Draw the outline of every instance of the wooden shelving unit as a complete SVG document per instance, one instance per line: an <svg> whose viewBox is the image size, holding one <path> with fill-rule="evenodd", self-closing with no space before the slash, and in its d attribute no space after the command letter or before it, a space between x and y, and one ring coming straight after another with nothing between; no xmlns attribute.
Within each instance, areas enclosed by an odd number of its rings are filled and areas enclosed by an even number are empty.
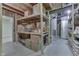
<svg viewBox="0 0 79 59"><path fill-rule="evenodd" d="M41 35L41 33L37 33L31 32L27 32L23 31L25 32L17 32L20 33L29 34L40 35Z"/></svg>
<svg viewBox="0 0 79 59"><path fill-rule="evenodd" d="M79 26L78 24L79 20L78 21L79 17L78 11L79 9L79 4L74 10L74 8L76 4L72 4L72 13L71 26L72 24L71 29L72 27L71 32L68 33L71 33L71 36L69 36L69 44L71 48L71 50L74 56L79 56L79 41L75 39L77 38L74 33L76 26Z"/></svg>
<svg viewBox="0 0 79 59"><path fill-rule="evenodd" d="M22 23L26 23L28 20L28 22L31 21L32 23L33 20L40 21L40 18L41 14L36 14L38 15L30 15L27 17L23 17L19 19L16 20L18 20L18 24ZM45 18L45 20L49 19L46 15L42 14L44 20ZM42 21L43 21L43 20L42 19Z"/></svg>
<svg viewBox="0 0 79 59"><path fill-rule="evenodd" d="M48 46L48 44L50 44L49 40L50 41L50 37L49 38L50 34L49 33L50 33L50 30L49 30L49 22L50 22L49 17L45 15L43 12L43 9L45 7L47 9L47 7L45 5L48 5L48 4L39 4L40 7L40 14L33 14L28 16L25 16L19 19L17 19L17 25L16 26L18 26L18 25L23 25L26 26L27 25L33 24L33 25L30 31L25 31L25 30L22 30L22 31L18 31L18 27L17 28L18 41L22 42L27 47L28 44L28 48L29 48L35 51L38 51L41 50L41 52L43 53L44 47L46 45L44 43L45 38L48 38L46 39L47 41L46 42ZM37 26L37 23L39 23L41 25ZM26 28L26 30L28 29ZM23 37L23 36L25 36ZM24 38L24 37L26 37ZM49 5L50 6L50 5ZM25 28L25 27L24 27ZM39 31L38 31L39 30Z"/></svg>
<svg viewBox="0 0 79 59"><path fill-rule="evenodd" d="M41 14L36 14L38 15L30 15L27 17L23 17L19 19L16 20L27 20L28 22L28 19L39 19L41 15ZM48 19L49 18L45 15L43 13L42 15L44 19Z"/></svg>

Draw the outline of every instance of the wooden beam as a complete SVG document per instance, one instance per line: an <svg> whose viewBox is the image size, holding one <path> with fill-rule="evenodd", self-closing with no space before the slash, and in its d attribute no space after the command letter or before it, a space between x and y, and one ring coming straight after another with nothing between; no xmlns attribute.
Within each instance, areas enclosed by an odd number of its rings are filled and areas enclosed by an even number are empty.
<svg viewBox="0 0 79 59"><path fill-rule="evenodd" d="M0 2L0 57L2 54L2 50L3 52L2 47L2 4Z"/></svg>
<svg viewBox="0 0 79 59"><path fill-rule="evenodd" d="M24 11L23 12L28 10L29 8L25 5L23 4L25 3L12 3L20 9Z"/></svg>
<svg viewBox="0 0 79 59"><path fill-rule="evenodd" d="M44 50L43 39L43 15L42 17L43 13L43 5L44 4L40 3L40 8L41 14L40 18L41 24L41 54L44 54Z"/></svg>
<svg viewBox="0 0 79 59"><path fill-rule="evenodd" d="M29 3L33 6L37 4L38 3Z"/></svg>
<svg viewBox="0 0 79 59"><path fill-rule="evenodd" d="M26 10L31 9L34 7L29 3L23 3L23 5L28 9Z"/></svg>
<svg viewBox="0 0 79 59"><path fill-rule="evenodd" d="M17 10L21 12L23 12L25 11L20 8L21 7L16 6L19 4L11 3L5 3L2 5L6 5Z"/></svg>
<svg viewBox="0 0 79 59"><path fill-rule="evenodd" d="M53 9L52 3L49 3L50 8Z"/></svg>
<svg viewBox="0 0 79 59"><path fill-rule="evenodd" d="M52 5L49 3L43 3L43 7L44 5L45 9L50 10L52 9Z"/></svg>
<svg viewBox="0 0 79 59"><path fill-rule="evenodd" d="M24 12L23 12L12 7L5 4L2 4L2 9L10 11L18 14L24 16Z"/></svg>

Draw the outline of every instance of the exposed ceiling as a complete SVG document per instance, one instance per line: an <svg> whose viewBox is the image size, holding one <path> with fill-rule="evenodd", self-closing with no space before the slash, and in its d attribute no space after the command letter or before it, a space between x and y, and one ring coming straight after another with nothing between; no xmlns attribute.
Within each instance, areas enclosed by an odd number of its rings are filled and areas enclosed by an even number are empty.
<svg viewBox="0 0 79 59"><path fill-rule="evenodd" d="M56 9L61 8L61 5L63 4L59 3L52 3L52 10Z"/></svg>
<svg viewBox="0 0 79 59"><path fill-rule="evenodd" d="M24 13L25 11L27 11L27 10L32 10L33 6L38 3L3 3L3 6L5 9L8 9L8 10L13 10L13 11L16 10L16 12L18 11L18 12ZM43 4L45 8L46 8L47 10L56 9L61 7L61 4L60 3L45 3ZM13 9L14 9L14 10Z"/></svg>
<svg viewBox="0 0 79 59"><path fill-rule="evenodd" d="M37 3L2 3L2 8L6 10L7 10L20 14L24 14L24 12L28 10L32 10L34 4L35 5Z"/></svg>
<svg viewBox="0 0 79 59"><path fill-rule="evenodd" d="M27 9L32 9L32 8L34 4L35 3L31 4L33 3L5 3L5 5L9 6L18 10L22 11L23 12L29 10Z"/></svg>

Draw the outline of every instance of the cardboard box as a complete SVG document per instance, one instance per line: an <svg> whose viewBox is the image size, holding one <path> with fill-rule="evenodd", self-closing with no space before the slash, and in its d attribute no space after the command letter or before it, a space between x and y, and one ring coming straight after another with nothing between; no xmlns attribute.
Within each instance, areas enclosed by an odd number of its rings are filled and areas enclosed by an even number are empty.
<svg viewBox="0 0 79 59"><path fill-rule="evenodd" d="M27 48L31 48L31 40L30 39L26 39L25 42L25 44Z"/></svg>
<svg viewBox="0 0 79 59"><path fill-rule="evenodd" d="M24 12L24 16L26 17L33 14L33 10L30 9Z"/></svg>
<svg viewBox="0 0 79 59"><path fill-rule="evenodd" d="M27 10L26 12L25 10L24 15L24 16L28 16L29 15Z"/></svg>
<svg viewBox="0 0 79 59"><path fill-rule="evenodd" d="M40 4L37 4L33 6L33 14L40 14L41 13ZM46 10L43 6L43 12L45 15Z"/></svg>
<svg viewBox="0 0 79 59"><path fill-rule="evenodd" d="M24 27L22 25L18 25L18 32L23 31L24 31Z"/></svg>
<svg viewBox="0 0 79 59"><path fill-rule="evenodd" d="M34 51L38 51L40 48L40 44L39 43L41 38L40 37L40 36L35 35L31 35L31 47Z"/></svg>
<svg viewBox="0 0 79 59"><path fill-rule="evenodd" d="M40 4L37 4L33 6L33 14L40 14L41 10L40 9Z"/></svg>

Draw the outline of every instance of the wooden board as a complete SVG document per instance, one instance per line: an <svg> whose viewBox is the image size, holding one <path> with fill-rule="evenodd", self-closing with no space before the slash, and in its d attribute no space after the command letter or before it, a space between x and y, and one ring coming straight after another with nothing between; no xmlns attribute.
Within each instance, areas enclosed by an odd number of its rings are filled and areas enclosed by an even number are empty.
<svg viewBox="0 0 79 59"><path fill-rule="evenodd" d="M2 4L0 2L0 55L2 55Z"/></svg>
<svg viewBox="0 0 79 59"><path fill-rule="evenodd" d="M24 12L14 8L5 4L2 4L2 8L3 10L7 10L18 14L24 16Z"/></svg>
<svg viewBox="0 0 79 59"><path fill-rule="evenodd" d="M41 15L39 14L35 15L31 15L27 17L23 17L19 19L17 19L17 24L28 23L30 22L31 24L33 21L37 21L40 22L41 21L40 18ZM42 21L48 20L48 17L44 15L41 16L43 16L43 20Z"/></svg>
<svg viewBox="0 0 79 59"><path fill-rule="evenodd" d="M51 7L51 3L43 3L43 7L44 6L46 10L51 10L52 8Z"/></svg>
<svg viewBox="0 0 79 59"><path fill-rule="evenodd" d="M40 35L42 35L40 33L28 32L19 32L17 33L29 34Z"/></svg>
<svg viewBox="0 0 79 59"><path fill-rule="evenodd" d="M38 41L41 41L41 36L33 35L31 35L31 47L34 51L38 51L40 48L40 42Z"/></svg>
<svg viewBox="0 0 79 59"><path fill-rule="evenodd" d="M37 15L34 14L32 15L30 15L26 17L23 17L17 20L23 20L26 19L24 20L35 19L40 19L41 14L35 14ZM48 19L48 17L43 14L42 13L43 18Z"/></svg>

